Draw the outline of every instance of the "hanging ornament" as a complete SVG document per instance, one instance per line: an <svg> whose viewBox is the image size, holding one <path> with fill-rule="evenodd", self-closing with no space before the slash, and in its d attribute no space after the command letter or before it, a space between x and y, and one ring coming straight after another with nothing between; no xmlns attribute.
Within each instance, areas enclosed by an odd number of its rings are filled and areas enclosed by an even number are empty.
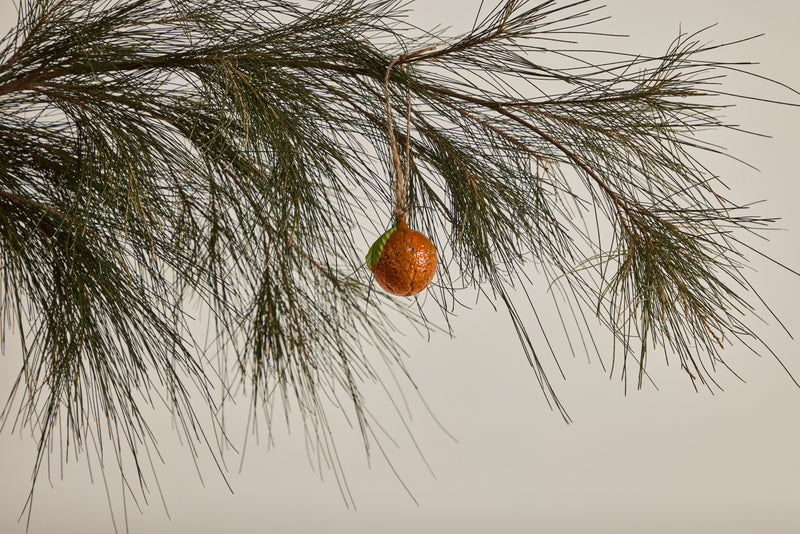
<svg viewBox="0 0 800 534"><path fill-rule="evenodd" d="M367 264L379 285L388 292L394 295L406 297L415 295L427 287L434 277L438 264L436 249L432 242L423 234L408 227L405 220L399 220L396 225L381 236L371 247L366 258Z"/></svg>
<svg viewBox="0 0 800 534"><path fill-rule="evenodd" d="M389 78L392 67L399 62L403 62L424 53L434 47L430 47L410 54L402 55L390 63L384 78L384 90L387 115L387 130L392 161L395 173L392 182L395 204L393 212L395 225L381 236L371 247L366 257L366 262L380 286L393 295L408 297L418 294L430 284L436 272L438 261L435 247L428 237L418 231L408 228L406 221L409 211L406 203L411 165L410 141L411 133L411 104L409 95L407 102L405 159L405 170L402 165L392 122L392 114L389 90Z"/></svg>

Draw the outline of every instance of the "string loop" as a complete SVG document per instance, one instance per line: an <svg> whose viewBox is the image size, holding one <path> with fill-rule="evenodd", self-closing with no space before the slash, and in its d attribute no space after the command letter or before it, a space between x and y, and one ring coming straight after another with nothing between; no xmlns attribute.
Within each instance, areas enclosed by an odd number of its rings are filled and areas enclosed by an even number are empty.
<svg viewBox="0 0 800 534"><path fill-rule="evenodd" d="M397 222L406 220L409 214L409 209L407 205L407 196L410 176L411 160L410 140L411 136L411 99L410 88L407 89L405 160L405 166L403 166L397 144L397 140L394 132L393 117L390 95L389 82L391 71L394 66L401 64L405 73L405 67L404 63L412 59L436 48L435 45L406 54L402 54L389 64L384 77L384 91L387 120L387 131L394 173L391 183L394 195L394 206L392 215Z"/></svg>

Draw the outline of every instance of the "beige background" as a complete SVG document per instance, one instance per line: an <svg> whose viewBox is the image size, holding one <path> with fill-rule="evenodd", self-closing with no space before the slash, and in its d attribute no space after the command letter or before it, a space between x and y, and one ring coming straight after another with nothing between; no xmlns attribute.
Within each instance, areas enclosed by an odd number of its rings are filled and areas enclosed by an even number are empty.
<svg viewBox="0 0 800 534"><path fill-rule="evenodd" d="M430 476L389 406L379 400L374 407L400 446L386 442L386 450L419 504L412 502L376 450L371 468L367 465L358 433L337 422L340 453L358 512L345 508L335 480L323 470L324 481L310 469L299 425L290 436L280 424L274 429L274 448L250 441L241 474L237 456L228 456L232 495L206 458L201 458L202 486L186 450L180 446L162 413L154 419L166 465L156 467L172 520L167 519L155 488L141 514L129 503L128 520L132 532L421 533L435 532L660 533L664 532L741 533L800 533L800 392L771 357L756 358L739 346L724 353L748 383L744 385L728 374L720 374L723 394L695 393L677 366L654 356L650 368L660 388L625 394L617 378L609 381L596 362L562 357L568 380L555 382L575 424L567 426L547 408L504 313L480 305L456 318L456 340L439 334L428 341L408 335L409 367L430 407L458 443L448 438L413 397L411 427L436 477ZM720 23L706 37L718 42L764 32L767 36L725 52L721 58L761 61L753 70L800 88L797 54L800 1L609 0L605 13L614 17L603 26L612 32L631 34L615 46L632 52L659 53L678 32ZM743 101L730 112L731 121L774 136L770 139L722 134L713 137L760 169L760 173L725 160L714 163L740 199L767 199L758 209L781 218L782 232L773 232L763 250L791 265L800 267L800 220L797 207L797 162L800 110ZM84 458L51 470L51 483L40 481L30 533L90 534L113 531L102 478L91 483ZM15 534L26 530L17 520L28 490L35 443L29 435L14 435L0 434L0 533ZM800 279L764 261L754 261L751 279L794 333L800 334L800 316L796 308ZM418 0L415 17L421 24L448 23L461 28L472 22L477 0ZM773 323L758 329L798 377L800 373L799 342L788 339ZM12 339L0 361L0 399L5 399L20 359ZM800 97L751 80L736 79L730 89L799 101ZM111 468L108 482L117 523L124 524L117 474ZM11 25L12 2L0 0L2 27ZM241 410L232 410L231 427L242 428ZM563 340L555 349L567 353Z"/></svg>

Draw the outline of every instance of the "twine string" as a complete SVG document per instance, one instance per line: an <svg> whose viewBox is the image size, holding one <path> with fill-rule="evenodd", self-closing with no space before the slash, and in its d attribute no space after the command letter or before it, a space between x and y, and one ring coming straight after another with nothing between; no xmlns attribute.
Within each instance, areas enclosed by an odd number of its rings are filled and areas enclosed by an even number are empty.
<svg viewBox="0 0 800 534"><path fill-rule="evenodd" d="M407 90L406 123L405 168L401 160L394 131L393 118L389 86L389 81L392 68L400 63L405 73L405 67L404 63L411 59L421 55L436 48L435 45L406 54L402 54L392 61L387 68L384 78L384 91L387 120L387 131L394 173L391 183L394 194L394 206L392 214L396 221L406 221L409 211L407 204L407 196L410 178L411 158L410 142L411 136L411 92L409 86Z"/></svg>

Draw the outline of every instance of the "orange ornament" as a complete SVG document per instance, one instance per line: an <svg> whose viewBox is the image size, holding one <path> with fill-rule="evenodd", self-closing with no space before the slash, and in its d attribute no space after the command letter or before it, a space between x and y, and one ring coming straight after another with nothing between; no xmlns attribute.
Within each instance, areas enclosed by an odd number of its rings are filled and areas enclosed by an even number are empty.
<svg viewBox="0 0 800 534"><path fill-rule="evenodd" d="M406 220L398 220L395 227L383 234L373 245L367 255L367 264L380 286L385 290L394 295L408 297L419 293L429 285L435 274L438 264L435 246L425 235L407 227Z"/></svg>

